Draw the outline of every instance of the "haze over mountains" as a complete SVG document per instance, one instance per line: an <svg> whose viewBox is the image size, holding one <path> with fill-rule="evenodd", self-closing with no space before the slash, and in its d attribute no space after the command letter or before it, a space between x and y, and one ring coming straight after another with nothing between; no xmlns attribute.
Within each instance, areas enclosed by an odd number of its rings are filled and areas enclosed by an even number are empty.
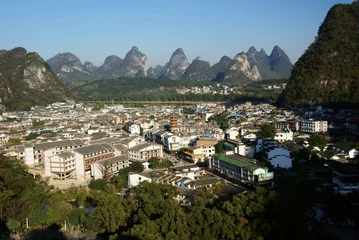
<svg viewBox="0 0 359 240"><path fill-rule="evenodd" d="M168 61L164 66L158 65L153 68L148 68L148 61L146 55L134 46L126 55L124 59L114 55L107 57L102 65L98 67L87 61L82 64L78 57L71 53L60 53L53 57L47 60L47 62L62 81L66 82L103 79L109 79L123 77L131 77L152 78L178 80L204 80L223 81L237 83L243 83L265 79L284 78L288 78L290 75L292 64L284 51L277 46L273 48L272 53L268 56L264 50L257 51L255 47L251 47L246 53L242 52L238 54L232 59L227 56L223 56L218 63L211 66L209 62L202 60L198 57L191 62L187 58L182 48L176 49Z"/></svg>

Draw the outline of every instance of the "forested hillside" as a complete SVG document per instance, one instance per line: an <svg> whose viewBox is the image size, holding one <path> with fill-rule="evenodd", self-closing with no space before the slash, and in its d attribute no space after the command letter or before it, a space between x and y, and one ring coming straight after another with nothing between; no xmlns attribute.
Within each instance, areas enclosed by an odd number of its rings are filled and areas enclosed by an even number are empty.
<svg viewBox="0 0 359 240"><path fill-rule="evenodd" d="M158 240L165 239L265 239L323 239L331 236L314 223L312 234L305 223L316 196L312 185L308 184L289 183L276 190L268 190L258 187L256 191L236 195L231 198L223 198L223 185L218 185L211 191L203 189L190 195L188 199L192 204L186 206L178 205L175 199L178 193L175 187L171 186L144 182L125 196L116 194L122 190L124 183L116 176L108 181L104 180L97 180L90 185L90 189L75 187L63 191L52 188L38 178L34 178L26 173L26 167L17 160L6 158L0 154L0 197L2 234L8 230L24 233L27 217L30 231L26 235L26 239L70 239L71 233L68 229L76 228L84 234L86 239L137 239L146 240L154 239ZM66 220L67 230L63 227Z"/></svg>
<svg viewBox="0 0 359 240"><path fill-rule="evenodd" d="M293 67L292 74L288 83L287 89L280 98L279 103L284 106L323 104L338 105L344 107L350 104L359 104L359 19L359 2L356 1L351 4L337 4L331 8L319 29L318 34L314 41Z"/></svg>

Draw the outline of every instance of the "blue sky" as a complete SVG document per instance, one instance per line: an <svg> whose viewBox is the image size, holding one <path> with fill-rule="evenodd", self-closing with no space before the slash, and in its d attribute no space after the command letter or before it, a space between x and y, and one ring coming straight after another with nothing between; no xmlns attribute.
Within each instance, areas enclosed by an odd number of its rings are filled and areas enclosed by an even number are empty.
<svg viewBox="0 0 359 240"><path fill-rule="evenodd" d="M289 56L293 63L297 60L316 36L317 30L331 6L337 3L351 3L352 0L226 0L219 1L209 0L164 0L160 1L142 0L122 1L118 0L98 1L67 0L57 1L42 0L32 1L25 0L21 1L4 0L0 2L0 49L11 49L18 46L22 46L28 50L38 52L45 60L61 52L71 52L78 56L82 62L90 61L97 65L101 65L106 57L113 54L123 58L132 46L136 46L147 55L150 67L167 62L176 48L182 47L190 62L198 56L212 64L216 63L224 55L231 57L242 51L247 51L250 46L255 46L259 51L262 46L269 56L274 45L280 46Z"/></svg>

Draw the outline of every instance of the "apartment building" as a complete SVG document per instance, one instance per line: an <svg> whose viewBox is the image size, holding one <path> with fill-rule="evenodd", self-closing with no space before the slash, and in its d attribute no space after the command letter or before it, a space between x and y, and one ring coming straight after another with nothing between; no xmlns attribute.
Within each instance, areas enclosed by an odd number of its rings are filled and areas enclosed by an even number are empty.
<svg viewBox="0 0 359 240"><path fill-rule="evenodd" d="M108 178L116 174L122 169L129 167L130 163L129 157L125 156L116 156L111 158L110 158L94 163L94 171L93 178L96 179Z"/></svg>
<svg viewBox="0 0 359 240"><path fill-rule="evenodd" d="M299 131L304 132L312 133L319 132L327 132L328 130L328 125L327 121L322 121L306 120L303 120L299 121Z"/></svg>
<svg viewBox="0 0 359 240"><path fill-rule="evenodd" d="M165 135L164 138L163 145L165 150L169 152L177 152L181 147L181 138L179 136L175 136L175 135L168 133L170 134Z"/></svg>
<svg viewBox="0 0 359 240"><path fill-rule="evenodd" d="M76 168L75 155L73 152L65 151L64 152L51 156L45 160L45 174L47 177L51 177L59 179L66 179L70 177L74 176L74 172Z"/></svg>
<svg viewBox="0 0 359 240"><path fill-rule="evenodd" d="M271 183L274 177L274 172L268 172L268 168L259 167L254 159L253 160L244 156L238 155L237 154L229 155L216 154L212 156L209 162L209 167L213 172L230 179L235 182L241 182L249 184L255 186Z"/></svg>
<svg viewBox="0 0 359 240"><path fill-rule="evenodd" d="M40 166L44 166L45 161L51 156L61 153L65 151L69 151L83 146L86 144L82 140L78 139L72 140L65 140L49 142L42 143L38 143L26 142L23 144L16 147L17 158L24 161L25 165L32 166L36 165Z"/></svg>
<svg viewBox="0 0 359 240"><path fill-rule="evenodd" d="M160 158L164 157L163 156L163 150L162 145L157 144L153 143L142 143L144 144L139 144L129 149L129 156L131 159L139 161L144 162L148 160L153 157Z"/></svg>
<svg viewBox="0 0 359 240"><path fill-rule="evenodd" d="M74 150L76 162L76 178L83 180L90 180L96 177L96 174L94 166L95 163L115 157L115 149L107 144L99 144L97 145L92 145L80 148Z"/></svg>
<svg viewBox="0 0 359 240"><path fill-rule="evenodd" d="M293 141L293 132L288 128L283 129L277 130L277 134L276 132L274 139L279 142L289 141Z"/></svg>

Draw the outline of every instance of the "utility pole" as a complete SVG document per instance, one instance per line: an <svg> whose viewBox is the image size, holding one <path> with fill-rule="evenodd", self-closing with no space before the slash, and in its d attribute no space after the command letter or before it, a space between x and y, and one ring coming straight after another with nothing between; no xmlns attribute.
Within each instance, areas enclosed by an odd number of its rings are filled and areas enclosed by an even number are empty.
<svg viewBox="0 0 359 240"><path fill-rule="evenodd" d="M29 228L29 225L28 218L24 219L26 220L26 229L28 232Z"/></svg>

